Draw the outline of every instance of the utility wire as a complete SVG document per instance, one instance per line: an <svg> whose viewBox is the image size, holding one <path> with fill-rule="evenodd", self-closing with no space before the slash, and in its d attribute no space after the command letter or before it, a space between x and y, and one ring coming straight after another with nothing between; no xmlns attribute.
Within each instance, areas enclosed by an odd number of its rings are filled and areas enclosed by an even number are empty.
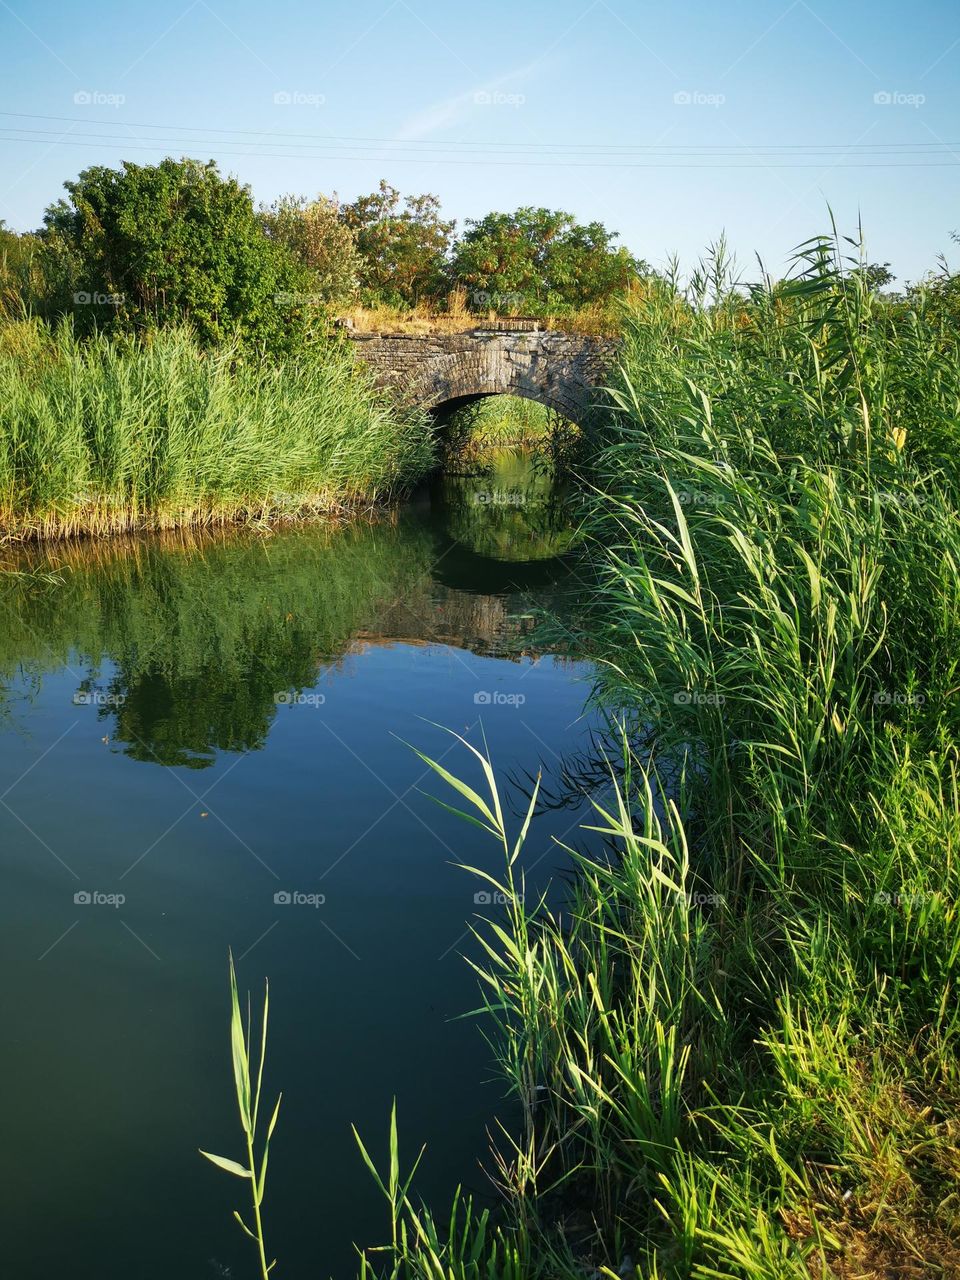
<svg viewBox="0 0 960 1280"><path fill-rule="evenodd" d="M42 120L72 124L91 124L122 128L163 129L175 134L190 133L225 134L234 136L303 139L316 139L319 143L372 144L410 150L455 150L475 148L482 150L517 149L528 151L545 151L549 150L622 153L635 152L676 152L731 153L828 152L851 153L899 148L920 149L941 147L952 148L960 145L940 141L859 143L721 144L634 143L630 144L594 143L522 142L510 140L490 141L464 140L453 143L423 139L407 141L403 139L356 135L319 134L302 132L220 128L216 126L192 126L96 118L85 118L0 111L0 118ZM8 126L19 132L39 133L44 131L25 126Z"/></svg>
<svg viewBox="0 0 960 1280"><path fill-rule="evenodd" d="M926 160L922 158L911 161L873 159L848 161L836 156L813 162L780 158L772 163L759 154L753 163L718 161L711 163L651 159L643 162L581 161L559 159L489 159L476 154L467 159L449 159L433 154L417 157L391 152L380 155L353 155L340 151L329 154L222 150L218 143L209 144L199 140L191 140L189 146L202 149L209 154L230 157L299 160L345 161L386 164L399 163L428 165L576 169L678 169L699 170L838 169L928 169L960 166L960 154L952 160ZM156 153L162 146L120 142L92 142L75 140L68 134L61 137L43 138L0 137L0 142L134 152Z"/></svg>
<svg viewBox="0 0 960 1280"><path fill-rule="evenodd" d="M663 146L652 152L653 156L678 156L686 158L696 156L722 157L728 155L742 158L770 155L787 158L779 149L764 147L751 148L746 152L741 148L682 147L678 148ZM49 138L79 140L104 140L117 143L126 141L125 137L116 133L99 133L35 129L23 127L0 126L0 140L29 141L33 138L4 138L4 135L23 134L39 135L37 141L44 141ZM918 144L932 149L920 152L907 149L909 144L882 144L886 150L852 154L866 158L904 155L918 157L949 155L960 158L957 151L949 145L934 142ZM202 147L217 147L225 144L219 139L185 139L177 137L137 138L138 142ZM405 144L387 154L457 155L462 153L458 144L445 144L440 150ZM315 150L325 144L262 142L249 141L241 145L260 148L271 146ZM348 150L370 149L383 152L383 146L357 144L349 144ZM634 149L610 147L609 154L632 154ZM819 155L820 148L810 147L800 154ZM579 154L575 149L571 149L571 156Z"/></svg>

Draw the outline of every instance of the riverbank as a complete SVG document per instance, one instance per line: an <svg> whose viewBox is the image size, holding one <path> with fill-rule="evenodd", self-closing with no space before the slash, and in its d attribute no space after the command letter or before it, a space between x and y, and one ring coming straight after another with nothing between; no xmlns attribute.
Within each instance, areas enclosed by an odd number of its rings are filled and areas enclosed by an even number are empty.
<svg viewBox="0 0 960 1280"><path fill-rule="evenodd" d="M594 824L609 838L608 862L573 857L579 873L562 914L523 903L523 834L503 831L492 772L459 797L501 841L505 868L495 881L506 905L500 932L481 925L483 999L504 1075L526 1118L516 1146L503 1136L496 1169L504 1192L500 1226L455 1212L452 1230L410 1200L395 1213L407 1226L390 1275L472 1277L479 1273L528 1277L863 1277L960 1275L960 1002L960 471L960 358L954 321L934 296L897 307L872 294L832 241L814 242L799 260L796 283L739 294L716 269L716 297L693 307L666 290L639 309L627 334L608 443L594 463L597 612L575 647L605 661L597 695L623 726Z"/></svg>
<svg viewBox="0 0 960 1280"><path fill-rule="evenodd" d="M148 341L97 338L81 343L65 327L55 333L40 324L18 323L0 329L0 539L27 540L272 520L335 513L383 502L428 471L434 458L432 436L424 414L398 407L374 389L346 351L330 343L295 358L262 362L236 348L203 351L186 331L161 331Z"/></svg>

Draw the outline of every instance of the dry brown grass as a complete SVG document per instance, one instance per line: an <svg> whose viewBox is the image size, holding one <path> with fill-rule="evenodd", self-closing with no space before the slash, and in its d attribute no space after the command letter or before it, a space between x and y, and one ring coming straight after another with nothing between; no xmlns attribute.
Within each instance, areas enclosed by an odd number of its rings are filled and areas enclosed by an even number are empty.
<svg viewBox="0 0 960 1280"><path fill-rule="evenodd" d="M355 333L447 334L466 332L496 322L501 325L508 324L513 316L501 314L494 310L472 311L466 307L466 291L456 290L449 295L445 303L423 302L412 308L384 306L372 307L357 306L341 312L340 317ZM538 323L546 330L575 333L591 336L617 337L621 331L623 299L614 300L565 313L542 317Z"/></svg>

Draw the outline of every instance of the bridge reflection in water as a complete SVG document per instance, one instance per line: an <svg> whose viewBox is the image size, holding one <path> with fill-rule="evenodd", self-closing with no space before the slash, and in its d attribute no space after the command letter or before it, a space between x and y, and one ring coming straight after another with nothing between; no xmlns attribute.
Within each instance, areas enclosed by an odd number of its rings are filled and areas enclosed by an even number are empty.
<svg viewBox="0 0 960 1280"><path fill-rule="evenodd" d="M26 668L39 677L82 654L90 661L76 697L96 701L112 740L134 758L166 765L209 766L220 751L241 752L263 747L278 712L277 691L309 689L360 651L387 644L441 645L517 661L542 654L533 641L533 607L562 615L576 609L572 563L576 543L567 496L524 458L508 454L482 476L436 478L405 506L376 520L339 526L290 526L267 536L247 531L188 532L22 550L14 564L29 573L54 572L62 581L7 583L8 623L0 632L0 676Z"/></svg>

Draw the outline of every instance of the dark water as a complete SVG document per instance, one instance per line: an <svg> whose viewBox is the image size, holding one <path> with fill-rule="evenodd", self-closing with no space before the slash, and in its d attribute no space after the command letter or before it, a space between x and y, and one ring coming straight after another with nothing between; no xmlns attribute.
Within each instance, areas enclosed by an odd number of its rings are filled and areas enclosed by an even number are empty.
<svg viewBox="0 0 960 1280"><path fill-rule="evenodd" d="M515 808L524 805L524 775L541 767L557 787L561 759L586 746L592 724L582 713L590 669L531 647L530 609L575 610L569 527L555 491L522 459L502 457L492 478L449 479L387 521L353 527L102 544L20 559L21 568L57 568L60 582L5 578L0 596L0 838L4 890L0 903L4 997L0 1134L5 1275L175 1280L256 1274L255 1250L230 1215L246 1205L246 1185L207 1165L196 1148L243 1158L229 1056L227 946L236 954L241 989L272 983L266 1094L284 1093L263 1213L279 1277L353 1275L353 1242L382 1243L388 1222L349 1132L354 1121L377 1157L384 1157L390 1101L397 1096L404 1153L428 1143L418 1190L442 1209L458 1180L485 1197L486 1126L512 1114L475 1021L455 1019L478 1002L467 923L498 908L473 899L480 886L455 862L499 869L495 842L437 807L417 788L443 793L402 738L478 782L466 753L430 721L480 742L481 725ZM542 813L525 854L532 888L566 865L554 838L576 843L583 810L573 803Z"/></svg>

